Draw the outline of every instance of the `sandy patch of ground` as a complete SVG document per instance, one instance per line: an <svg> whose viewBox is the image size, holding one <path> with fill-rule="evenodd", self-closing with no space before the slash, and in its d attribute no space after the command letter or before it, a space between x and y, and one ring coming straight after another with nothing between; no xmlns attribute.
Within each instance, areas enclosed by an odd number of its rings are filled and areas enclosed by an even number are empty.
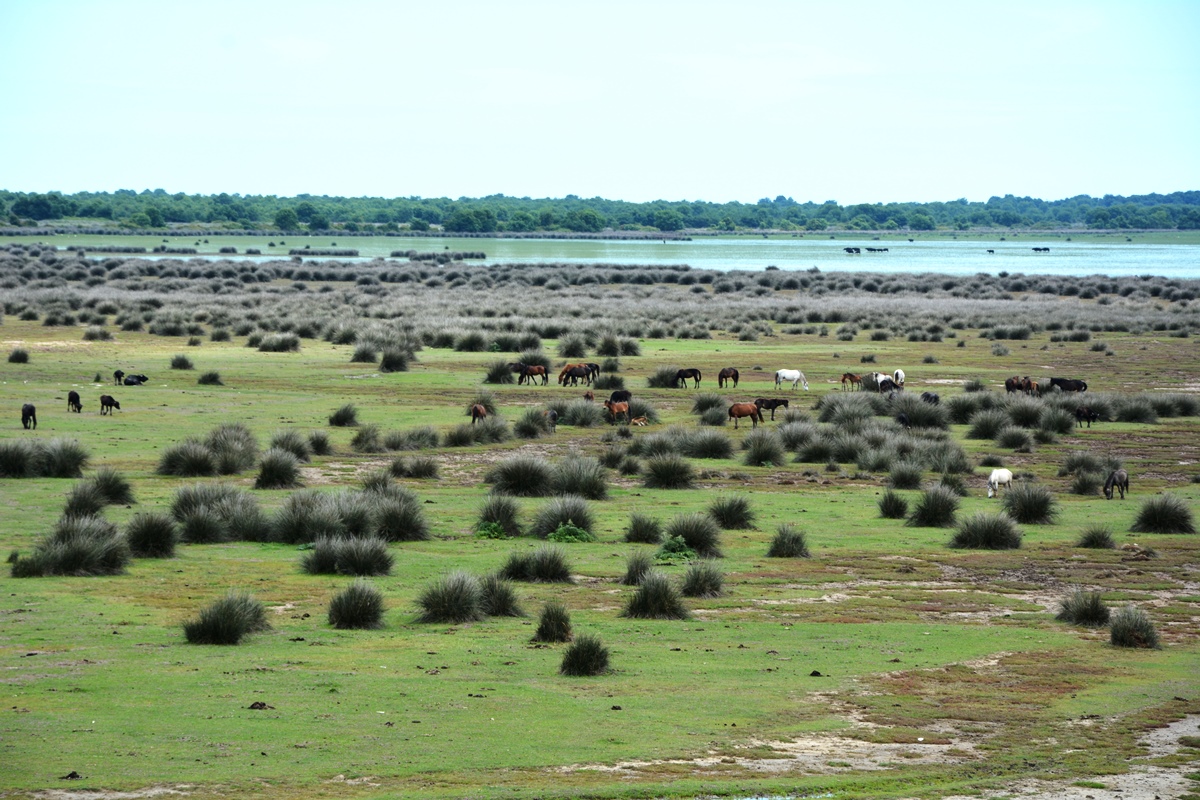
<svg viewBox="0 0 1200 800"><path fill-rule="evenodd" d="M34 792L29 796L46 800L140 800L144 798L151 798L171 796L188 796L195 787L185 784L170 786L157 786L128 791L110 791L98 789L53 789Z"/></svg>

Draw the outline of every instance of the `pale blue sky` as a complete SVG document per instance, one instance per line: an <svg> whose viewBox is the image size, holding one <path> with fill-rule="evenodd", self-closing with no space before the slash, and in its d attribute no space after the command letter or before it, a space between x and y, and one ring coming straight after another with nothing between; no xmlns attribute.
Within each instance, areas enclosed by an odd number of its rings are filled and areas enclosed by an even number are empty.
<svg viewBox="0 0 1200 800"><path fill-rule="evenodd" d="M0 188L19 191L153 189L194 193L469 196L493 194L751 202L781 194L803 201L875 202L983 199L1005 193L1055 199L1080 194L1128 194L1200 189L1200 2L702 2L377 2L54 0L0 0Z"/></svg>

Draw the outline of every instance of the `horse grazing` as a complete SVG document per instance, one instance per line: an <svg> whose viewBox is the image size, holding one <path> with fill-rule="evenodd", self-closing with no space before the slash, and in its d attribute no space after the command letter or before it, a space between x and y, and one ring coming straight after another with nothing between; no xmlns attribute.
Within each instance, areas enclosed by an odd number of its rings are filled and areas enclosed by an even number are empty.
<svg viewBox="0 0 1200 800"><path fill-rule="evenodd" d="M473 404L469 410L473 426L478 421L486 418L488 414L487 410L483 404Z"/></svg>
<svg viewBox="0 0 1200 800"><path fill-rule="evenodd" d="M1104 485L1104 493L1107 500L1113 499L1114 488L1118 490L1120 494L1120 498L1124 499L1126 493L1129 489L1128 472L1124 469L1117 469L1108 476Z"/></svg>
<svg viewBox="0 0 1200 800"><path fill-rule="evenodd" d="M925 391L920 396L920 400L928 404L936 406L940 404L940 396L936 393Z"/></svg>
<svg viewBox="0 0 1200 800"><path fill-rule="evenodd" d="M71 390L68 394L68 411L70 412L81 413L82 409L81 399L79 394L77 391Z"/></svg>
<svg viewBox="0 0 1200 800"><path fill-rule="evenodd" d="M629 419L629 402L615 402L611 401L604 401L604 406L608 411L614 424L619 416L623 415L628 423Z"/></svg>
<svg viewBox="0 0 1200 800"><path fill-rule="evenodd" d="M1062 392L1083 392L1087 391L1087 383L1082 380L1052 377L1050 381L1050 388L1058 387Z"/></svg>
<svg viewBox="0 0 1200 800"><path fill-rule="evenodd" d="M580 364L576 365L571 365L564 369L559 378L560 384L574 386L578 384L579 380L584 380L586 386L591 383L590 374L590 369L585 365Z"/></svg>
<svg viewBox="0 0 1200 800"><path fill-rule="evenodd" d="M555 433L558 419L558 413L553 409L549 409L543 412L543 416L545 419L550 433Z"/></svg>
<svg viewBox="0 0 1200 800"><path fill-rule="evenodd" d="M588 383L590 383L600 376L600 364L588 362L582 365L586 367L589 373L588 378Z"/></svg>
<svg viewBox="0 0 1200 800"><path fill-rule="evenodd" d="M1004 486L1009 489L1011 489L1013 478L1011 470L1001 468L993 470L988 480L988 498L996 496L999 492L1000 486Z"/></svg>
<svg viewBox="0 0 1200 800"><path fill-rule="evenodd" d="M755 403L735 403L730 406L728 412L729 419L733 419L735 423L735 430L738 426L740 418L749 416L752 420L753 425L756 429L758 423L763 421L762 412L761 408Z"/></svg>
<svg viewBox="0 0 1200 800"><path fill-rule="evenodd" d="M851 390L857 389L861 390L862 386L862 377L859 375L851 373L844 373L841 377L842 390L846 390L848 385Z"/></svg>
<svg viewBox="0 0 1200 800"><path fill-rule="evenodd" d="M614 403L623 402L628 403L632 398L632 392L629 390L615 390L610 394L609 401Z"/></svg>
<svg viewBox="0 0 1200 800"><path fill-rule="evenodd" d="M674 381L674 385L678 387L682 384L682 388L687 388L687 380L694 380L694 388L698 388L701 381L701 373L699 369L691 368L685 368L677 371Z"/></svg>
<svg viewBox="0 0 1200 800"><path fill-rule="evenodd" d="M594 402L595 398L594 393L590 390L586 390L582 398L587 402Z"/></svg>
<svg viewBox="0 0 1200 800"><path fill-rule="evenodd" d="M510 364L512 371L519 373L518 384L527 383L533 385L536 379L540 376L542 385L548 385L548 372L545 366L539 365L529 365L522 363Z"/></svg>
<svg viewBox="0 0 1200 800"><path fill-rule="evenodd" d="M1086 406L1081 406L1075 409L1075 417L1077 421L1077 427L1083 427L1086 421L1087 427L1090 428L1091 424L1099 419L1099 413Z"/></svg>
<svg viewBox="0 0 1200 800"><path fill-rule="evenodd" d="M795 390L798 384L802 384L805 391L809 390L809 385L803 373L799 370L782 369L775 372L775 382L776 388L780 388L784 382L791 382L792 386L792 390Z"/></svg>
<svg viewBox="0 0 1200 800"><path fill-rule="evenodd" d="M757 398L753 403L761 410L771 410L771 420L774 421L775 410L779 407L788 408L789 402L787 398Z"/></svg>
<svg viewBox="0 0 1200 800"><path fill-rule="evenodd" d="M117 385L121 385L125 374L123 371L119 369L113 372L114 382Z"/></svg>
<svg viewBox="0 0 1200 800"><path fill-rule="evenodd" d="M728 367L720 370L718 377L718 384L719 388L724 388L730 379L733 383L733 388L737 388L739 377L739 372L736 368Z"/></svg>
<svg viewBox="0 0 1200 800"><path fill-rule="evenodd" d="M1016 393L1022 391L1024 387L1022 379L1018 376L1014 376L1005 380L1005 389L1007 393Z"/></svg>
<svg viewBox="0 0 1200 800"><path fill-rule="evenodd" d="M905 381L905 373L901 368L894 371L892 378L895 383L898 387L903 388Z"/></svg>
<svg viewBox="0 0 1200 800"><path fill-rule="evenodd" d="M100 398L101 409L100 411L101 415L111 415L114 408L120 411L120 404L116 399L109 395L102 395Z"/></svg>
<svg viewBox="0 0 1200 800"><path fill-rule="evenodd" d="M36 407L32 404L27 403L22 406L21 418L22 424L25 429L37 429Z"/></svg>

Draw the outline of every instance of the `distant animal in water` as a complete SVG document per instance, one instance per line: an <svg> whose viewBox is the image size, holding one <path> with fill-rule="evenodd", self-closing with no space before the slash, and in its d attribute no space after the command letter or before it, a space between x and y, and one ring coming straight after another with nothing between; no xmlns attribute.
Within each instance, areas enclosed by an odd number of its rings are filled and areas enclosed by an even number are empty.
<svg viewBox="0 0 1200 800"><path fill-rule="evenodd" d="M628 403L632 398L632 392L629 390L615 390L610 394L609 401L614 403L621 402Z"/></svg>
<svg viewBox="0 0 1200 800"><path fill-rule="evenodd" d="M905 372L901 369L896 369L893 374L893 380L897 386L903 388L905 381Z"/></svg>
<svg viewBox="0 0 1200 800"><path fill-rule="evenodd" d="M558 418L558 413L553 409L547 409L543 414L550 432L555 434Z"/></svg>
<svg viewBox="0 0 1200 800"><path fill-rule="evenodd" d="M1000 468L993 470L988 480L988 498L998 495L1000 486L1011 489L1013 478L1011 470Z"/></svg>
<svg viewBox="0 0 1200 800"><path fill-rule="evenodd" d="M849 385L850 390L862 388L862 379L860 375L851 373L844 373L841 378L842 390L846 390Z"/></svg>
<svg viewBox="0 0 1200 800"><path fill-rule="evenodd" d="M582 398L587 402L594 402L595 398L594 393L590 390L586 390Z"/></svg>
<svg viewBox="0 0 1200 800"><path fill-rule="evenodd" d="M630 420L630 424L634 426L642 427L646 426L648 421L646 416L640 416Z"/></svg>
<svg viewBox="0 0 1200 800"><path fill-rule="evenodd" d="M687 389L687 380L694 380L694 388L698 388L701 381L701 373L699 369L691 368L685 368L677 371L675 378L674 384L677 388L681 385Z"/></svg>
<svg viewBox="0 0 1200 800"><path fill-rule="evenodd" d="M787 398L757 398L753 403L761 410L771 410L771 420L774 421L775 410L780 407L788 408L789 402Z"/></svg>
<svg viewBox="0 0 1200 800"><path fill-rule="evenodd" d="M1104 493L1107 500L1113 499L1114 488L1119 491L1121 499L1124 499L1126 492L1129 491L1129 483L1128 474L1125 469L1117 469L1108 476L1104 485Z"/></svg>
<svg viewBox="0 0 1200 800"><path fill-rule="evenodd" d="M469 410L473 426L478 421L486 418L488 414L487 409L481 404L473 404Z"/></svg>
<svg viewBox="0 0 1200 800"><path fill-rule="evenodd" d="M619 416L624 416L627 422L629 419L629 402L614 402L610 400L604 402L604 406L608 411L614 424Z"/></svg>
<svg viewBox="0 0 1200 800"><path fill-rule="evenodd" d="M36 409L34 405L26 403L22 407L21 419L24 429L37 429Z"/></svg>
<svg viewBox="0 0 1200 800"><path fill-rule="evenodd" d="M102 395L100 398L101 409L100 411L101 415L110 414L111 416L113 409L120 410L120 404L116 399L108 395Z"/></svg>
<svg viewBox="0 0 1200 800"><path fill-rule="evenodd" d="M940 396L936 393L926 391L919 396L921 401L931 405L940 405Z"/></svg>
<svg viewBox="0 0 1200 800"><path fill-rule="evenodd" d="M1050 381L1050 388L1058 387L1062 392L1083 392L1087 391L1087 383L1082 380L1052 377Z"/></svg>
<svg viewBox="0 0 1200 800"><path fill-rule="evenodd" d="M987 249L986 252L990 254L994 254L996 250L992 249Z"/></svg>
<svg viewBox="0 0 1200 800"><path fill-rule="evenodd" d="M1050 252L1050 247L1033 247L1032 250L1034 252L1046 252L1046 253Z"/></svg>
<svg viewBox="0 0 1200 800"><path fill-rule="evenodd" d="M1078 427L1083 427L1086 422L1089 429L1092 422L1098 421L1099 417L1099 413L1087 406L1081 406L1076 409L1075 414Z"/></svg>
<svg viewBox="0 0 1200 800"><path fill-rule="evenodd" d="M71 390L68 394L68 411L70 412L81 413L82 409L81 399L79 394L77 391Z"/></svg>
<svg viewBox="0 0 1200 800"><path fill-rule="evenodd" d="M144 375L125 375L123 382L125 386L139 386L149 381L148 377Z"/></svg>
<svg viewBox="0 0 1200 800"><path fill-rule="evenodd" d="M735 403L730 406L728 412L728 418L734 420L736 430L740 418L750 417L755 428L759 422L763 421L762 412L758 405L754 403Z"/></svg>
<svg viewBox="0 0 1200 800"><path fill-rule="evenodd" d="M718 378L718 384L719 388L724 388L730 379L733 383L733 388L737 388L739 377L739 373L736 368L728 367L719 371Z"/></svg>
<svg viewBox="0 0 1200 800"><path fill-rule="evenodd" d="M113 374L115 385L121 385L125 374L122 370L116 370Z"/></svg>
<svg viewBox="0 0 1200 800"><path fill-rule="evenodd" d="M809 390L809 385L803 373L798 370L786 369L782 369L775 372L775 382L776 388L780 388L784 382L791 382L792 386L792 390L796 390L797 385L802 384L805 391Z"/></svg>

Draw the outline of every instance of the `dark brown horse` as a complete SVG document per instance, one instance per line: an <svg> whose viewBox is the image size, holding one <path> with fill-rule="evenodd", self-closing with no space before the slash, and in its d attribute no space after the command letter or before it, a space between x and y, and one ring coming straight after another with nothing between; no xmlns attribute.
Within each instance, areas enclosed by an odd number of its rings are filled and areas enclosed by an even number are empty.
<svg viewBox="0 0 1200 800"><path fill-rule="evenodd" d="M719 388L724 388L728 380L732 379L733 383L733 388L737 388L739 377L738 369L731 367L721 369L718 375L718 384Z"/></svg>
<svg viewBox="0 0 1200 800"><path fill-rule="evenodd" d="M561 371L557 381L561 385L567 385L566 382L572 370L582 369L584 377L590 371L585 364L579 363L574 364L566 364ZM576 385L579 374L577 373L575 377L577 379L570 385Z"/></svg>
<svg viewBox="0 0 1200 800"><path fill-rule="evenodd" d="M686 388L688 379L694 380L694 388L698 388L701 378L701 373L699 369L691 368L677 370L674 383L676 387L682 386Z"/></svg>
<svg viewBox="0 0 1200 800"><path fill-rule="evenodd" d="M771 420L774 421L775 410L780 407L788 408L789 402L787 398L757 398L754 402L755 406L761 410L771 410Z"/></svg>
<svg viewBox="0 0 1200 800"><path fill-rule="evenodd" d="M487 410L483 404L475 404L470 407L469 411L473 425L478 421L486 418L488 414Z"/></svg>
<svg viewBox="0 0 1200 800"><path fill-rule="evenodd" d="M1086 421L1087 427L1090 428L1092 423L1099 420L1099 413L1086 406L1080 406L1075 411L1075 415L1078 427L1083 427Z"/></svg>
<svg viewBox="0 0 1200 800"><path fill-rule="evenodd" d="M513 370L519 372L518 384L527 383L533 385L536 379L540 376L542 385L548 385L548 372L545 366L539 365L529 365L520 363L515 365L519 369Z"/></svg>
<svg viewBox="0 0 1200 800"><path fill-rule="evenodd" d="M763 421L761 409L754 403L735 403L730 406L728 412L729 419L734 419L736 430L740 418L750 417L755 428L759 422Z"/></svg>
<svg viewBox="0 0 1200 800"><path fill-rule="evenodd" d="M1018 376L1014 376L1005 380L1005 388L1007 393L1014 393L1022 391L1024 387L1022 379Z"/></svg>

